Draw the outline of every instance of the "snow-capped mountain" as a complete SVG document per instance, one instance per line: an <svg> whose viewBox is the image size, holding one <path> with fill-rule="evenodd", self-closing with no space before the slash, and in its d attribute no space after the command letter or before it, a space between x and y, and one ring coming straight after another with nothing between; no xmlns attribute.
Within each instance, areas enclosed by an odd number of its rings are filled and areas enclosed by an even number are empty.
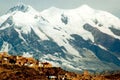
<svg viewBox="0 0 120 80"><path fill-rule="evenodd" d="M107 12L98 10L95 10L86 5L80 6L79 8L66 10L64 9L60 9L53 7L52 7L41 12L39 12L32 8L31 6L23 4L19 4L11 8L7 11L7 13L0 17L0 47L1 51L7 51L12 54L17 55L25 54L25 52L28 56L28 53L37 59L41 60L42 61L47 61L51 63L55 66L59 66L67 70L80 71L84 70L85 69L93 71L112 70L116 69L120 69L120 19Z"/></svg>

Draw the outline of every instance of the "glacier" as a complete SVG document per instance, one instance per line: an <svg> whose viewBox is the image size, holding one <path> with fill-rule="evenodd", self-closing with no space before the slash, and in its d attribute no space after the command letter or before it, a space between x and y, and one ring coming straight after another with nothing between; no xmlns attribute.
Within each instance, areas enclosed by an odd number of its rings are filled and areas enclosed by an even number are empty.
<svg viewBox="0 0 120 80"><path fill-rule="evenodd" d="M44 10L40 12L36 10L29 5L22 4L18 4L9 9L4 15L0 17L0 50L3 51L7 51L12 55L21 55L25 56L27 55L32 56L37 59L44 62L46 61L52 63L53 66L61 67L66 70L79 72L85 70L94 71L115 70L116 70L120 69L120 34L119 36L120 30L120 19L109 13L105 11L97 10L96 10L92 8L87 5L83 5L78 8L74 9L61 9L54 7ZM4 46L7 45L6 47Z"/></svg>

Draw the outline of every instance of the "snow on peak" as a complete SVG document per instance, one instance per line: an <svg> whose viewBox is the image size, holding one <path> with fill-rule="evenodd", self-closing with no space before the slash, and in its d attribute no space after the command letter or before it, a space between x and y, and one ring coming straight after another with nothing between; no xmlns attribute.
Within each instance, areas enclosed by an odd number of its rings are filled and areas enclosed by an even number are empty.
<svg viewBox="0 0 120 80"><path fill-rule="evenodd" d="M88 11L92 10L90 11L95 10L89 6L85 4L77 8L73 9L64 9L58 8L53 6L43 11L43 12L46 11L54 11L52 12L59 11L68 11L73 10L71 11L76 10L83 10L87 11L88 9Z"/></svg>
<svg viewBox="0 0 120 80"><path fill-rule="evenodd" d="M54 7L51 7L42 11L41 13L46 13L53 14L60 13L64 11L64 9L62 9L52 6Z"/></svg>
<svg viewBox="0 0 120 80"><path fill-rule="evenodd" d="M31 29L32 27L37 25L37 26L45 22L46 24L47 22L48 21L44 21L46 20L41 16L39 12L38 12L30 6L28 5L23 4L19 4L15 6L9 10L7 14L6 14L1 17L4 21L2 21L2 24L0 26L0 30L1 30L5 29L9 27L13 27L18 30L18 32L26 33L26 34L31 31ZM14 26L11 25L15 24L14 25ZM34 28L35 30L35 27Z"/></svg>
<svg viewBox="0 0 120 80"><path fill-rule="evenodd" d="M72 9L79 13L88 14L94 13L95 11L95 10L87 5L83 5L75 9Z"/></svg>
<svg viewBox="0 0 120 80"><path fill-rule="evenodd" d="M93 9L91 7L85 4L81 6L78 8L84 9L88 9L86 10Z"/></svg>
<svg viewBox="0 0 120 80"><path fill-rule="evenodd" d="M48 9L50 10L59 10L59 8L53 6Z"/></svg>
<svg viewBox="0 0 120 80"><path fill-rule="evenodd" d="M16 11L20 11L24 12L28 11L29 7L28 5L22 4L18 4L16 5L11 8L10 8L8 12L10 13Z"/></svg>
<svg viewBox="0 0 120 80"><path fill-rule="evenodd" d="M29 5L25 5L27 4L19 3L21 4L18 4L9 9L10 10L6 13L11 13L19 11L26 13L24 12L38 12Z"/></svg>
<svg viewBox="0 0 120 80"><path fill-rule="evenodd" d="M5 17L7 20L11 15L13 19L11 20L17 24L21 24L19 25L24 24L26 24L24 25L29 24L30 24L30 25L36 21L37 20L36 16L38 16L39 18L40 14L40 13L30 6L22 3L15 5L14 7L10 8ZM4 16L3 15L3 17L4 17ZM36 19L35 20L35 18L36 18Z"/></svg>

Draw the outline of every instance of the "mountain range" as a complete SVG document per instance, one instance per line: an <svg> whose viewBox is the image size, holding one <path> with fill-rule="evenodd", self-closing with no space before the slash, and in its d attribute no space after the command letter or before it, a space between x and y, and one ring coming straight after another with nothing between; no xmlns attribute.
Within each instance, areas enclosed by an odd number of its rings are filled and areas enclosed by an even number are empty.
<svg viewBox="0 0 120 80"><path fill-rule="evenodd" d="M105 11L97 10L96 10L92 8L87 5L83 5L78 8L74 9L61 9L54 7L44 10L40 12L31 7L31 6L23 4L17 4L8 10L5 14L0 17L0 50L9 52L11 55L15 55L32 56L37 59L41 61L46 61L51 63L55 66L57 66L61 67L66 70L74 71L78 72L88 69L86 70L92 71L96 71L100 72L106 70L116 70L120 69L120 19L109 13Z"/></svg>

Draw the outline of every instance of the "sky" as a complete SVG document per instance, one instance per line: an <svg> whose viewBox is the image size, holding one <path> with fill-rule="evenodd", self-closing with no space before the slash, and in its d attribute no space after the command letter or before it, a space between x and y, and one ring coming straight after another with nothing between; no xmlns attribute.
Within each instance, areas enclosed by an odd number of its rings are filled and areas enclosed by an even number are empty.
<svg viewBox="0 0 120 80"><path fill-rule="evenodd" d="M6 12L12 7L17 4L21 2L26 4L29 5L30 5L34 8L39 11L41 11L54 6L55 7L65 9L71 9L80 7L82 5L86 4L91 7L95 9L106 11L107 11L120 18L120 0L0 0L0 16L4 14Z"/></svg>

